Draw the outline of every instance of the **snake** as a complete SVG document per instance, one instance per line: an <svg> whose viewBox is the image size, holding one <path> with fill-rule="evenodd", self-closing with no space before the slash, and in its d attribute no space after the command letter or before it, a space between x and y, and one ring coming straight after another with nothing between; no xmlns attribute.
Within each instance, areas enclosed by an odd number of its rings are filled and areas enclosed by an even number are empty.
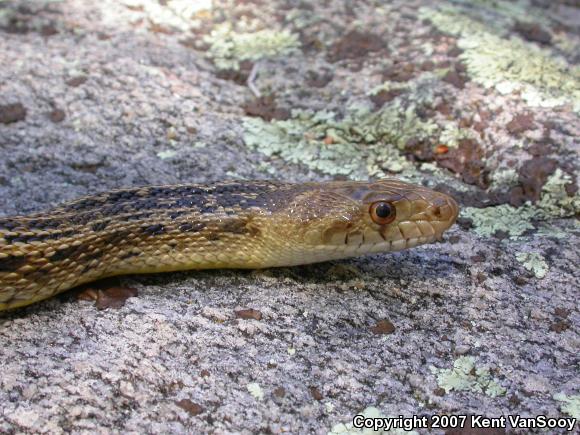
<svg viewBox="0 0 580 435"><path fill-rule="evenodd" d="M375 181L336 181L295 183L261 180L234 180L203 184L181 184L124 188L86 196L47 211L22 216L0 217L0 311L17 308L40 301L80 285L111 276L203 269L256 269L301 265L377 253L397 251L440 240L443 234L456 220L459 208L454 199L444 193L396 179L383 179Z"/></svg>

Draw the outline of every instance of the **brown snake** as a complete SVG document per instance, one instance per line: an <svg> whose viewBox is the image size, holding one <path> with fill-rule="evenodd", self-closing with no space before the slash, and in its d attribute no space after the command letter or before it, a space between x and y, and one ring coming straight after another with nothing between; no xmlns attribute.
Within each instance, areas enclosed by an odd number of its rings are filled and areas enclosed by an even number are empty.
<svg viewBox="0 0 580 435"><path fill-rule="evenodd" d="M39 301L83 283L114 275L214 268L261 268L305 264L380 252L395 251L435 241L454 223L458 213L457 203L448 196L423 187L391 179L374 182L336 182L295 184L266 181L232 181L204 185L196 184L145 187L116 190L82 198L46 212L25 216L0 218L0 310L15 308Z"/></svg>

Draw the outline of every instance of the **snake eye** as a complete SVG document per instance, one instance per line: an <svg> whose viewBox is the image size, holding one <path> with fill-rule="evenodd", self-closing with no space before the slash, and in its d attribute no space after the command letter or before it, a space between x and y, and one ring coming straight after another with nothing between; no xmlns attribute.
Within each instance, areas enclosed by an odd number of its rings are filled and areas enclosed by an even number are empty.
<svg viewBox="0 0 580 435"><path fill-rule="evenodd" d="M393 222L396 216L396 209L394 205L390 203L381 201L371 204L370 208L370 212L371 218L375 223L381 225L385 225Z"/></svg>

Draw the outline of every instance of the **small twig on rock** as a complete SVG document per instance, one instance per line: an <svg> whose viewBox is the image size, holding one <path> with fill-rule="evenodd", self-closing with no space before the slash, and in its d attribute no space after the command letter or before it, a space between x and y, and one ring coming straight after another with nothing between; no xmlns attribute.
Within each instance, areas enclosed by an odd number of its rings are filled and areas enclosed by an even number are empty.
<svg viewBox="0 0 580 435"><path fill-rule="evenodd" d="M261 98L261 94L254 82L258 74L259 64L259 62L254 63L254 64L250 73L247 80L247 84L249 88L253 94L256 98Z"/></svg>

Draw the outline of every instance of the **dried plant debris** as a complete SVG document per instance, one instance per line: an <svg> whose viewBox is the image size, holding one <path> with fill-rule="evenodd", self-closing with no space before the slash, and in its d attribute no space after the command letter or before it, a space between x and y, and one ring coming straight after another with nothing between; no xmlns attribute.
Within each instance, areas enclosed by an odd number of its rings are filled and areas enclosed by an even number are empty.
<svg viewBox="0 0 580 435"><path fill-rule="evenodd" d="M518 184L512 188L510 193L511 197L510 203L515 206L520 206L529 201L535 202L539 200L542 189L548 179L557 169L557 161L551 158L545 157L535 157L524 162L519 170Z"/></svg>
<svg viewBox="0 0 580 435"><path fill-rule="evenodd" d="M386 319L382 319L378 321L370 328L370 329L373 334L382 335L386 335L394 333L396 329L395 326L390 320Z"/></svg>
<svg viewBox="0 0 580 435"><path fill-rule="evenodd" d="M247 116L256 116L270 122L272 119L281 120L285 120L291 117L290 110L277 106L275 96L273 95L266 95L254 99L245 104L243 108Z"/></svg>
<svg viewBox="0 0 580 435"><path fill-rule="evenodd" d="M13 103L11 104L0 105L0 123L4 124L8 124L13 123L24 120L26 118L27 112L26 108L20 103Z"/></svg>
<svg viewBox="0 0 580 435"><path fill-rule="evenodd" d="M138 292L137 289L129 287L113 287L97 291L97 298L95 305L97 309L102 310L109 308L118 309L124 306L127 299L138 296Z"/></svg>
<svg viewBox="0 0 580 435"><path fill-rule="evenodd" d="M514 30L518 33L525 39L532 42L536 42L545 45L550 45L552 41L552 37L550 33L539 24L529 22L517 21L514 26Z"/></svg>
<svg viewBox="0 0 580 435"><path fill-rule="evenodd" d="M476 359L471 356L462 356L455 361L452 369L442 369L434 367L430 367L432 373L436 375L438 385L448 393L453 390L458 391L470 391L484 393L491 397L497 397L506 393L506 389L501 386L496 379L492 377L490 370L486 368L476 367Z"/></svg>
<svg viewBox="0 0 580 435"><path fill-rule="evenodd" d="M196 416L203 413L204 412L204 408L200 405L194 402L189 399L182 399L180 400L175 402L176 405L184 410L188 413L193 416Z"/></svg>
<svg viewBox="0 0 580 435"><path fill-rule="evenodd" d="M464 183L476 185L483 188L489 187L488 172L485 166L484 159L484 153L481 147L475 140L469 139L461 139L457 148L451 149L447 152L437 156L437 161L440 166L448 169L455 173L460 174Z"/></svg>
<svg viewBox="0 0 580 435"><path fill-rule="evenodd" d="M386 49L386 42L380 36L370 33L365 33L355 30L347 33L331 47L328 58L330 62L334 63L346 59L367 58L369 54L375 52Z"/></svg>
<svg viewBox="0 0 580 435"><path fill-rule="evenodd" d="M262 320L263 315L261 311L255 309L249 308L248 309L244 309L236 310L234 315L238 318L243 319L247 319Z"/></svg>

